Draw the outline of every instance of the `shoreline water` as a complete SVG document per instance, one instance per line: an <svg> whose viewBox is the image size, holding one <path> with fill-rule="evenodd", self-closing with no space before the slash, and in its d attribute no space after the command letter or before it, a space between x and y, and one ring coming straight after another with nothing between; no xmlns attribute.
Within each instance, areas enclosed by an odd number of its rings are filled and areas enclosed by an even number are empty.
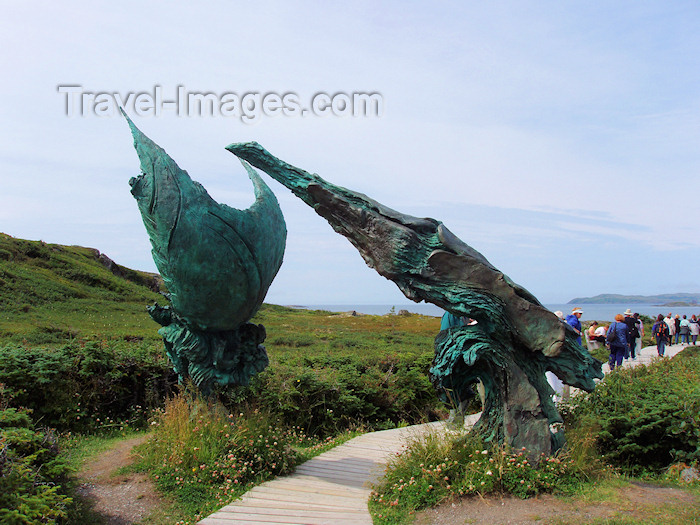
<svg viewBox="0 0 700 525"><path fill-rule="evenodd" d="M674 307L649 304L587 304L583 303L578 305L564 304L544 304L544 306L553 312L559 310L563 312L565 316L571 313L572 308L576 306L583 308L582 321L588 321L595 320L608 322L613 320L616 314L622 314L628 307L634 312L654 318L659 314L665 315L670 312L674 315L700 316L700 306L694 307ZM394 314L402 310L417 314L436 317L441 317L444 311L435 305L428 303L410 303L412 304L378 305L298 305L288 306L292 308L336 312L349 312L354 311L359 314L374 315L385 315L391 313L393 307Z"/></svg>

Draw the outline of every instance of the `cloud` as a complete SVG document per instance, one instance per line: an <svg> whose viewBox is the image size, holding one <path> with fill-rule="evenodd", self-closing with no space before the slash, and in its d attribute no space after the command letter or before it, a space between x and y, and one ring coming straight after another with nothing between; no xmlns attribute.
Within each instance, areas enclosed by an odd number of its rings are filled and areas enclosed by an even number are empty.
<svg viewBox="0 0 700 525"><path fill-rule="evenodd" d="M385 112L381 118L265 118L250 126L237 119L196 117L135 118L136 123L217 199L239 208L252 204L252 188L241 166L223 147L232 142L256 140L274 154L331 182L363 192L400 212L437 217L516 280L542 297L562 298L605 292L641 293L684 280L665 276L669 262L681 272L693 267L700 248L696 199L700 133L700 37L693 23L700 13L696 3L640 4L635 2L568 4L558 2L485 4L449 2L438 8L425 4L359 2L351 5L264 1L251 4L218 1L196 7L184 2L145 4L129 0L107 6L15 3L7 7L0 25L6 45L0 48L0 64L6 72L0 116L5 124L0 132L0 229L16 236L95 246L122 264L152 270L147 239L127 183L139 170L128 129L120 118L66 117L57 84L70 84L121 93L153 89L156 84L171 93L181 84L189 89L216 92L297 92L305 101L318 92L377 91L385 98ZM287 302L397 302L398 291L365 266L355 250L285 188L270 181L287 218L289 241L285 265L269 294Z"/></svg>

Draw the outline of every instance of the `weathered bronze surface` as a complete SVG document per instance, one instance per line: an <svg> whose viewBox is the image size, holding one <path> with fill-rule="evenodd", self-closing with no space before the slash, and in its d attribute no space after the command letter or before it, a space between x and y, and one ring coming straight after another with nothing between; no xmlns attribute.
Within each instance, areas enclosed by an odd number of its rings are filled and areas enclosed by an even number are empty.
<svg viewBox="0 0 700 525"><path fill-rule="evenodd" d="M551 370L566 383L588 391L594 388L594 379L602 377L601 364L577 343L574 331L543 306L534 296L491 265L484 256L460 240L438 220L408 216L388 208L364 195L329 183L318 176L295 167L273 156L258 144L253 142L228 145L227 149L243 160L262 170L286 187L328 221L335 231L345 236L358 250L367 264L383 276L393 281L410 300L430 302L456 315L476 319L478 324L447 329L440 332L435 341L436 356L429 375L445 401L457 403L467 395L469 386L479 379L484 383L486 394L484 413L475 428L486 440L526 448L534 455L549 454L563 445L563 433L550 431L550 425L562 421L551 399L552 391L545 378L545 371Z"/></svg>
<svg viewBox="0 0 700 525"><path fill-rule="evenodd" d="M268 289L281 265L286 241L286 229L283 216L274 194L248 163L242 162L254 186L256 199L254 204L246 210L238 210L214 201L200 184L192 180L165 151L143 134L127 117L143 174L130 180L131 192L136 200L151 241L153 258L169 292L170 306L151 306L148 313L163 326L158 332L163 336L167 352L181 378L191 377L203 392L209 392L214 384L247 384L251 376L265 368L269 361L264 347L265 327L247 323L261 305Z"/></svg>

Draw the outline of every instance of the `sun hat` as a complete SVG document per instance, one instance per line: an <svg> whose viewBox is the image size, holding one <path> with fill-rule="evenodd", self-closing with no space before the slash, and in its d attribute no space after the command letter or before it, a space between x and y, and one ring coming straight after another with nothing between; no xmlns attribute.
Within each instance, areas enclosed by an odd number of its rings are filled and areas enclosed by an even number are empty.
<svg viewBox="0 0 700 525"><path fill-rule="evenodd" d="M631 309L628 308L624 313L624 315L631 316L632 314L632 313Z"/></svg>
<svg viewBox="0 0 700 525"><path fill-rule="evenodd" d="M582 315L583 311L580 307L576 307L572 309L572 314L581 313Z"/></svg>

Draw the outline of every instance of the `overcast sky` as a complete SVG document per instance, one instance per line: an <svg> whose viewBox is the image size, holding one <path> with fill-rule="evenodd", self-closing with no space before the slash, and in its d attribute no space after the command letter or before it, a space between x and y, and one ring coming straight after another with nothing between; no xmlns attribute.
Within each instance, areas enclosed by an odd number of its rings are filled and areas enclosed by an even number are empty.
<svg viewBox="0 0 700 525"><path fill-rule="evenodd" d="M243 209L253 202L252 186L239 162L223 148L233 142L256 140L281 159L410 215L436 218L545 303L565 302L574 297L602 293L645 294L700 291L700 212L700 5L697 1L465 2L121 2L5 2L0 23L2 82L0 105L0 231L23 238L96 247L122 265L154 272L149 242L127 180L140 172L128 127L119 116L98 116L88 100L81 114L66 115L66 85L88 93L153 93L157 85L165 99L174 99L179 87L189 93L294 94L305 107L316 93L380 93L383 103L381 116L262 115L250 124L233 115L178 115L173 108L140 116L127 104L136 124L221 202ZM289 232L284 263L266 298L276 304L404 304L408 302L394 285L367 267L351 244L281 185L264 176L280 201Z"/></svg>

